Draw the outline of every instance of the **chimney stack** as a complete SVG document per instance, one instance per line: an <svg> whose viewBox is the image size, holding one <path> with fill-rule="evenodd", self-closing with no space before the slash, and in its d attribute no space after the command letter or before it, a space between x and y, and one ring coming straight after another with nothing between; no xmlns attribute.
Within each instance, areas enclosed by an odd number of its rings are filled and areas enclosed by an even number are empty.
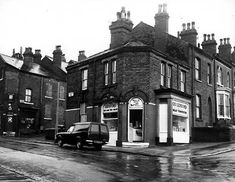
<svg viewBox="0 0 235 182"><path fill-rule="evenodd" d="M216 54L217 47L216 49L217 44L214 37L214 33L212 33L210 37L210 34L206 35L207 34L202 35L204 36L204 39L201 45L202 45L202 49L209 54L212 55Z"/></svg>
<svg viewBox="0 0 235 182"><path fill-rule="evenodd" d="M33 63L34 59L34 54L33 56L32 48L31 47L27 47L26 49L25 47L25 52L23 53L24 59L24 63L28 65L32 63Z"/></svg>
<svg viewBox="0 0 235 182"><path fill-rule="evenodd" d="M78 62L79 62L86 59L88 57L85 56L85 52L86 51L82 50L80 52L79 50Z"/></svg>
<svg viewBox="0 0 235 182"><path fill-rule="evenodd" d="M196 29L195 28L195 22L190 23L192 24L188 23L187 24L187 28L186 30L186 25L184 22L182 25L183 28L180 34L181 39L187 42L193 44L191 45L197 46L197 34L198 34Z"/></svg>
<svg viewBox="0 0 235 182"><path fill-rule="evenodd" d="M53 51L53 63L59 67L61 67L61 63L63 59L63 53L61 49L61 47L62 46L58 45L54 48L56 49Z"/></svg>
<svg viewBox="0 0 235 182"><path fill-rule="evenodd" d="M41 54L41 50L39 49L35 49L34 60L34 62L40 64L42 56Z"/></svg>
<svg viewBox="0 0 235 182"><path fill-rule="evenodd" d="M167 4L162 4L161 6L161 3L158 7L158 12L159 13L155 14L155 29L159 30L163 32L168 33L168 26L169 16L167 12Z"/></svg>
<svg viewBox="0 0 235 182"><path fill-rule="evenodd" d="M219 56L227 61L231 62L231 48L232 48L230 43L230 39L228 38L223 38L225 39L220 39L220 44L218 48L219 50Z"/></svg>
<svg viewBox="0 0 235 182"><path fill-rule="evenodd" d="M130 37L130 33L132 30L133 24L131 20L130 19L130 14L129 10L126 14L125 6L124 8L123 6L120 12L117 12L117 20L110 25L109 27L111 34L111 40L110 47L111 49L119 47L123 45L128 42L128 41Z"/></svg>

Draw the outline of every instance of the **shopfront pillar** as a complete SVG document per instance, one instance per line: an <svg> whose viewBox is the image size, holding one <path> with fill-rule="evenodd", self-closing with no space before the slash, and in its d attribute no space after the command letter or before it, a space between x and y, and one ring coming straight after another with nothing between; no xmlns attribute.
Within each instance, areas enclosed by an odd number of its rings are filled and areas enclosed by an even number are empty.
<svg viewBox="0 0 235 182"><path fill-rule="evenodd" d="M173 145L173 136L172 121L172 113L173 115L172 110L172 99L169 98L167 101L168 107L168 115L167 120L168 124L167 127L168 125L167 132L167 145Z"/></svg>

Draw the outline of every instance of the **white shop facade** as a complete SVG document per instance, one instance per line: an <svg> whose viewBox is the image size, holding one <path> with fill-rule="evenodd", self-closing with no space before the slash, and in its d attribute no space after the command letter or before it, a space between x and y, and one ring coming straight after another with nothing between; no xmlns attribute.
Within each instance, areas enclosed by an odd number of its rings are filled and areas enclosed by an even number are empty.
<svg viewBox="0 0 235 182"><path fill-rule="evenodd" d="M163 93L159 92L157 96L158 104L159 108L158 106L157 128L157 135L156 142L161 144L162 143L166 143L170 145L174 143L190 143L191 137L191 125L192 121L191 106L191 96L187 94L183 94L179 92L174 91L174 92L170 91L172 92L167 92Z"/></svg>

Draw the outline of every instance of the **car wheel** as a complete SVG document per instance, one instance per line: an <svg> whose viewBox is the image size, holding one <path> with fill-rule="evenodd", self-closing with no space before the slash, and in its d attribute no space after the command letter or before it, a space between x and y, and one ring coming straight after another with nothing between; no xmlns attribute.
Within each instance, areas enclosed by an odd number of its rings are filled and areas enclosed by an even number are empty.
<svg viewBox="0 0 235 182"><path fill-rule="evenodd" d="M59 147L63 147L63 143L62 139L59 139L57 143Z"/></svg>
<svg viewBox="0 0 235 182"><path fill-rule="evenodd" d="M82 141L77 141L76 146L78 149L82 149L83 148L83 144Z"/></svg>
<svg viewBox="0 0 235 182"><path fill-rule="evenodd" d="M101 149L102 151L102 145L95 145L96 150L100 151Z"/></svg>

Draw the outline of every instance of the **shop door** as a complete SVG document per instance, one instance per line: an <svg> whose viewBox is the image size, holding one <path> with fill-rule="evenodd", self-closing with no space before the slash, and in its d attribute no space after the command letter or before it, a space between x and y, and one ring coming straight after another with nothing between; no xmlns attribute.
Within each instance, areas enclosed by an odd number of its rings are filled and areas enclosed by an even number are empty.
<svg viewBox="0 0 235 182"><path fill-rule="evenodd" d="M143 141L143 132L142 128L143 124L142 120L143 116L143 110L141 109L142 110L138 109L134 109L136 110L130 110L129 113L130 111L129 117L130 115L129 122L129 141Z"/></svg>
<svg viewBox="0 0 235 182"><path fill-rule="evenodd" d="M166 143L167 141L167 136L168 132L167 134L168 124L168 104L166 103L161 103L159 106L159 142L162 143Z"/></svg>

